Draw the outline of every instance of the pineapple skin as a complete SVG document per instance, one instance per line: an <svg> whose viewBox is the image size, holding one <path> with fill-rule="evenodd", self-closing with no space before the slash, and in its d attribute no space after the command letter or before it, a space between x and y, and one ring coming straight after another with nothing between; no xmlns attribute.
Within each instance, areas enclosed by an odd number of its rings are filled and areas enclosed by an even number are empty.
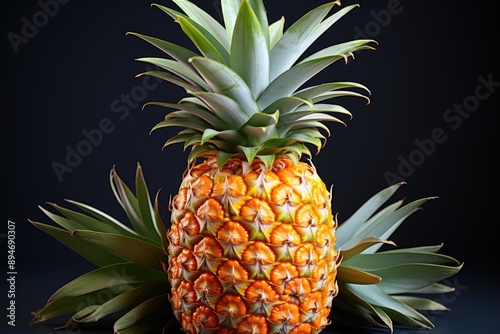
<svg viewBox="0 0 500 334"><path fill-rule="evenodd" d="M331 195L312 164L296 162L285 156L277 158L269 169L259 159L251 163L233 158L220 168L213 157L192 166L186 171L178 193L170 202L171 226L167 231L169 243L167 251L169 263L166 269L171 286L170 300L176 317L185 332L192 334L207 333L320 333L329 322L328 318L332 302L338 291L337 280L338 253L334 250L336 222L331 210Z"/></svg>

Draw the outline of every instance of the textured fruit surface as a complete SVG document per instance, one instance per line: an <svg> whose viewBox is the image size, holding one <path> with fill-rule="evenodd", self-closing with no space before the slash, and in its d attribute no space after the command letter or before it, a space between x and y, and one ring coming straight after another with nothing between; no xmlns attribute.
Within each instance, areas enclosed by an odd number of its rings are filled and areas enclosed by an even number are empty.
<svg viewBox="0 0 500 334"><path fill-rule="evenodd" d="M213 158L187 169L178 194L171 200L171 226L167 232L170 243L168 249L169 261L168 274L171 285L171 301L177 318L187 333L318 333L327 325L332 301L337 293L336 275L337 254L334 249L336 223L331 211L330 193L312 165L302 162L294 163L288 157L276 158L270 169L258 160L251 164L237 159L230 159L221 169Z"/></svg>

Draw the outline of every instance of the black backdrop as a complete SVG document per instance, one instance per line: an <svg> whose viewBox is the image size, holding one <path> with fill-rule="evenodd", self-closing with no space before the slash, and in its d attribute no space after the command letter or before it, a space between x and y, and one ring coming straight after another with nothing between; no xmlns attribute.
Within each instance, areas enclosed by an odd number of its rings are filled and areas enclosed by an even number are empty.
<svg viewBox="0 0 500 334"><path fill-rule="evenodd" d="M1 93L4 139L2 225L0 232L5 233L9 219L16 223L18 332L25 333L30 311L41 306L55 288L92 267L28 223L27 219L47 221L37 207L48 201L61 204L66 197L96 206L119 218L124 218L109 189L108 174L114 164L122 178L132 183L137 162L141 163L151 191L162 190L165 212L169 194L175 193L186 165L187 154L180 145L161 150L164 140L177 129L148 132L163 117L165 110L151 108L141 112L142 103L150 100L177 101L185 96L183 90L169 84L133 78L146 67L133 59L145 56L159 56L157 50L134 37L124 35L128 31L135 31L188 45L177 24L147 1L118 1L96 2L69 1L31 0L5 3L2 9ZM411 200L429 196L440 196L410 218L392 238L401 247L444 243L443 251L465 262L464 275L468 273L487 279L489 271L486 265L494 256L496 215L495 189L498 179L496 124L500 91L500 74L497 66L498 22L491 5L468 2L390 0L386 1L359 1L361 6L350 13L325 34L310 50L356 38L372 37L378 41L377 51L363 51L346 65L338 62L316 79L323 81L359 81L372 90L371 104L367 106L360 100L345 99L343 103L355 114L347 127L334 125L327 146L313 161L327 185L333 185L333 206L342 222L372 194L399 180L408 182L394 197ZM270 18L277 21L284 14L288 26L302 14L325 1L295 1L266 2ZM218 1L194 1L218 18ZM79 149L85 156L67 161L68 152ZM6 262L6 234L2 234L2 267ZM81 143L91 134L95 135L91 147ZM160 4L176 6L162 0ZM356 2L344 1L343 6Z"/></svg>

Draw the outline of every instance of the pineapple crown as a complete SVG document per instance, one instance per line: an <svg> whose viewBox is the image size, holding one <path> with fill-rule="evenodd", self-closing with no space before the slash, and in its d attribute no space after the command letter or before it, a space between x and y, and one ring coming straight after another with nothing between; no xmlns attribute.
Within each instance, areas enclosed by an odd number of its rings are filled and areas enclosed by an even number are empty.
<svg viewBox="0 0 500 334"><path fill-rule="evenodd" d="M162 70L144 72L137 76L150 75L167 81L185 89L189 96L176 103L160 102L150 102L145 105L154 105L173 109L153 130L168 127L179 127L184 128L178 134L168 139L163 147L176 143L184 143L184 148L193 147L187 161L206 156L216 156L219 167L235 156L250 161L257 157L270 167L276 156L287 155L297 162L303 154L312 155L307 145L314 145L320 152L330 132L324 122L345 123L331 113L352 116L347 109L339 105L325 102L334 98L346 96L369 98L356 90L369 94L369 90L363 85L353 82L330 82L312 86L303 87L311 78L338 60L346 60L357 51L372 48L373 40L356 40L330 46L299 60L314 42L342 17L359 5L350 5L328 16L334 5L340 5L340 1L329 2L308 12L285 30L285 18L269 24L263 0L221 0L224 25L220 23L204 10L187 0L173 0L184 13L158 4L153 4L172 17L198 49L198 53L164 40L136 33L127 33L143 39L167 54L169 58L141 58L137 60L157 66Z"/></svg>

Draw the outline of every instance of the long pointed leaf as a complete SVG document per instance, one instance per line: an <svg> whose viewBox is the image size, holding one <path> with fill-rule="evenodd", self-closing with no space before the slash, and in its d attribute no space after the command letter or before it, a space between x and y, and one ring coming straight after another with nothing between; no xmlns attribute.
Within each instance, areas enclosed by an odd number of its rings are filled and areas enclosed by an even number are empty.
<svg viewBox="0 0 500 334"><path fill-rule="evenodd" d="M337 56L332 56L318 59L314 59L310 61L298 64L288 70L272 81L261 95L257 101L258 104L261 109L265 109L275 101L280 98L292 95L300 87L315 75L327 67L340 59L345 59L341 56L335 55Z"/></svg>
<svg viewBox="0 0 500 334"><path fill-rule="evenodd" d="M353 82L332 82L330 83L326 83L314 86L308 87L295 93L294 96L299 98L312 99L318 96L328 92L335 91L341 89L351 88L360 89L365 91L369 94L371 94L370 90L365 86L361 84Z"/></svg>
<svg viewBox="0 0 500 334"><path fill-rule="evenodd" d="M31 322L33 324L43 322L72 312L76 312L86 306L90 306L89 303L94 303L103 298L103 296L112 298L133 288L131 287L121 286L118 288L110 289L108 288L94 291L84 294L67 298L61 298L46 304L42 309L33 312L34 316Z"/></svg>
<svg viewBox="0 0 500 334"><path fill-rule="evenodd" d="M387 315L392 318L394 322L399 324L403 326L407 326L413 328L418 328L426 330L431 330L435 325L426 317L421 313L414 311L421 317L409 317L401 313L390 308L382 308Z"/></svg>
<svg viewBox="0 0 500 334"><path fill-rule="evenodd" d="M359 320L363 320L366 324L366 326L373 327L386 327L393 330L393 323L390 317L380 308L369 303L356 295L349 290L348 286L340 282L339 287L339 293L335 300L335 302L332 307L332 312L330 313L330 317L345 322L362 325ZM376 320L377 316L381 322Z"/></svg>
<svg viewBox="0 0 500 334"><path fill-rule="evenodd" d="M311 100L315 103L317 103L335 98L344 97L352 97L361 98L366 100L368 105L370 102L370 98L360 93L349 91L342 91L338 90L340 91L335 91L324 93L320 95L318 95L314 98Z"/></svg>
<svg viewBox="0 0 500 334"><path fill-rule="evenodd" d="M226 50L230 50L230 41L223 26L217 21L213 17L190 1L182 0L171 0L175 3L192 19L200 25L207 29L209 33L215 37L222 44Z"/></svg>
<svg viewBox="0 0 500 334"><path fill-rule="evenodd" d="M178 23L184 22L184 27L181 26L184 32L192 41L197 47L203 47L198 49L202 52L202 48L207 47L210 45L217 50L217 53L225 60L222 62L229 63L229 48L225 47L218 38L213 35L206 27L200 24L187 15L180 12L164 6L156 4L153 4L173 18ZM197 44L202 41L202 44ZM184 29L188 26L187 30Z"/></svg>
<svg viewBox="0 0 500 334"><path fill-rule="evenodd" d="M247 0L256 16L258 20L264 36L265 42L266 40L267 49L270 50L270 31L267 13L263 0Z"/></svg>
<svg viewBox="0 0 500 334"><path fill-rule="evenodd" d="M226 122L230 125L231 129L239 129L248 121L249 117L246 113L236 101L229 97L223 94L217 93L195 92L189 92L193 95L197 97L209 106L211 111L216 115L216 117Z"/></svg>
<svg viewBox="0 0 500 334"><path fill-rule="evenodd" d="M49 211L41 206L37 207L49 218L54 222L66 230L71 232L72 231L76 229L84 229L85 227L81 224L72 220L53 213Z"/></svg>
<svg viewBox="0 0 500 334"><path fill-rule="evenodd" d="M140 73L136 75L136 78L139 78L143 76L149 76L157 78L174 84L185 89L186 90L199 90L203 88L198 85L194 84L184 79L179 76L165 72L159 71L148 71L146 72Z"/></svg>
<svg viewBox="0 0 500 334"><path fill-rule="evenodd" d="M218 152L212 147L210 147L205 145L201 145L199 146L195 146L190 153L188 157L188 163L192 163L197 157L205 155L217 155Z"/></svg>
<svg viewBox="0 0 500 334"><path fill-rule="evenodd" d="M210 90L206 83L192 68L181 63L177 61L161 58L140 58L136 60L138 61L145 62L159 67L164 69L176 75L190 83L195 86L201 87L205 90L209 91Z"/></svg>
<svg viewBox="0 0 500 334"><path fill-rule="evenodd" d="M283 36L284 30L285 18L281 16L281 19L275 22L269 26L269 41L270 39L269 45L270 49L272 49L279 41Z"/></svg>
<svg viewBox="0 0 500 334"><path fill-rule="evenodd" d="M382 277L363 271L359 270L355 268L345 266L341 266L337 268L338 272L338 282L357 284L377 284L382 281Z"/></svg>
<svg viewBox="0 0 500 334"><path fill-rule="evenodd" d="M298 121L291 123L285 124L277 128L279 136L282 137L288 137L290 133L301 131L313 131L315 136L322 139L327 138L318 130L320 129L324 130L330 137L330 131L328 127L321 122L313 121ZM339 120L334 120L337 122L345 124Z"/></svg>
<svg viewBox="0 0 500 334"><path fill-rule="evenodd" d="M398 183L382 190L373 196L365 203L349 218L337 228L336 237L336 245L344 248L347 241L351 239L361 227L375 212L379 210L382 206L404 183Z"/></svg>
<svg viewBox="0 0 500 334"><path fill-rule="evenodd" d="M195 57L190 60L192 64L205 79L213 91L220 94L225 95L238 103L246 115L250 116L257 112L261 111L260 110L252 95L251 91L244 81L233 71L222 64L212 60L200 57Z"/></svg>
<svg viewBox="0 0 500 334"><path fill-rule="evenodd" d="M159 197L160 191L158 191L155 197L154 206L154 211L156 219L155 218L156 226L157 230L158 230L161 237L161 240L164 251L168 248L169 242L167 238L167 233L166 228L161 216L160 212Z"/></svg>
<svg viewBox="0 0 500 334"><path fill-rule="evenodd" d="M110 181L113 192L116 198L124 210L135 229L139 234L144 236L148 236L148 230L144 223L140 214L140 211L137 199L130 189L121 179L116 172L115 168L113 168L110 173Z"/></svg>
<svg viewBox="0 0 500 334"><path fill-rule="evenodd" d="M412 214L421 209L420 206L434 197L429 197L414 201L402 207L389 216L387 219L378 219L368 222L361 227L359 231L355 234L355 238L362 238L370 236L374 236L383 239L388 239L397 228ZM365 251L369 253L374 253L382 246L376 245Z"/></svg>
<svg viewBox="0 0 500 334"><path fill-rule="evenodd" d="M166 277L164 272L152 269L132 263L119 263L99 268L80 276L57 290L50 298L48 303L65 298L71 298L103 289L108 289L117 291L132 284L141 283L163 282Z"/></svg>
<svg viewBox="0 0 500 334"><path fill-rule="evenodd" d="M294 111L298 107L304 105L311 109L315 108L314 107L312 101L309 99L305 99L297 97L292 96L288 96L276 100L269 106L261 112L269 114L279 111L281 116L282 117Z"/></svg>
<svg viewBox="0 0 500 334"><path fill-rule="evenodd" d="M387 244L395 246L393 242L373 237L369 237L363 239L359 241L349 249L340 249L340 255L342 259L342 264L348 263L352 266L356 266L357 263L365 263L366 257L358 262L357 259L360 259L361 255L360 254L367 249L372 246L380 243ZM348 261L351 260L351 262Z"/></svg>
<svg viewBox="0 0 500 334"><path fill-rule="evenodd" d="M359 297L372 305L381 307L387 313L389 309L393 311L389 314L394 320L394 312L398 313L406 318L414 319L427 325L429 329L434 325L427 318L420 313L410 307L409 306L394 299L376 285L364 285L346 284L349 290Z"/></svg>
<svg viewBox="0 0 500 334"><path fill-rule="evenodd" d="M269 83L269 58L268 47L266 37L263 32L263 29L268 27L261 27L258 17L253 11L248 1L244 0L241 5L235 25L231 47L231 67L248 85L255 99L262 93Z"/></svg>
<svg viewBox="0 0 500 334"><path fill-rule="evenodd" d="M383 281L378 286L388 294L392 294L409 293L426 287L434 283L437 283L458 273L461 269L463 265L455 266L451 266L420 263L410 263L374 270L370 270L370 273L383 277Z"/></svg>
<svg viewBox="0 0 500 334"><path fill-rule="evenodd" d="M165 121L163 121L155 125L151 130L151 132L161 128L170 127L179 127L197 130L197 131L202 132L210 124L200 119L196 119L191 117L186 116L182 116L175 112L170 114L169 114Z"/></svg>
<svg viewBox="0 0 500 334"><path fill-rule="evenodd" d="M196 53L190 50L176 44L156 38L136 33L130 32L126 35L132 35L142 39L147 42L156 47L178 61L184 64L185 66L190 67L189 60L191 57L200 56Z"/></svg>
<svg viewBox="0 0 500 334"><path fill-rule="evenodd" d="M70 234L72 233L59 228L38 222L30 221L29 222L45 233L51 236L82 257L99 267L108 265L123 261L121 258L107 251L92 246L87 242L74 237Z"/></svg>
<svg viewBox="0 0 500 334"><path fill-rule="evenodd" d="M372 269L388 267L409 263L443 264L451 263L460 264L457 260L449 256L441 254L432 253L414 252L404 249L391 250L391 251L368 254L360 254L354 257L344 259L349 265L368 270Z"/></svg>
<svg viewBox="0 0 500 334"><path fill-rule="evenodd" d="M442 243L438 245L425 246L411 247L398 250L399 249L385 251L384 253L401 252L407 252L418 253L416 252L423 253L435 253L439 252L442 248L444 244Z"/></svg>
<svg viewBox="0 0 500 334"><path fill-rule="evenodd" d="M112 225L117 229L121 230L121 234L130 236L139 237L136 232L131 229L127 226L111 216L104 212L97 209L86 204L82 203L72 200L66 199L65 201L75 206L91 215L105 224Z"/></svg>
<svg viewBox="0 0 500 334"><path fill-rule="evenodd" d="M227 52L225 53L219 48L215 41L210 39L199 30L187 20L180 16L178 19L180 25L182 29L185 33L192 41L200 51L205 57L221 63L227 64L228 56Z"/></svg>
<svg viewBox="0 0 500 334"><path fill-rule="evenodd" d="M327 57L336 56L342 56L342 58L347 59L348 56L352 56L353 52L361 50L374 50L369 44L373 42L373 40L354 40L343 43L333 45L317 52L306 58L299 63L305 63L313 60L320 59Z"/></svg>
<svg viewBox="0 0 500 334"><path fill-rule="evenodd" d="M228 39L232 42L232 37L236 20L240 6L242 0L221 0L221 6L225 27Z"/></svg>
<svg viewBox="0 0 500 334"><path fill-rule="evenodd" d="M451 310L442 304L430 299L426 298L410 296L393 296L394 299L407 305L417 310L430 311L448 311Z"/></svg>
<svg viewBox="0 0 500 334"><path fill-rule="evenodd" d="M51 206L58 211L68 219L73 221L82 226L81 229L85 229L111 233L120 233L122 229L116 229L113 225L109 225L105 224L98 220L94 218L81 213L60 206L54 203L47 203Z"/></svg>
<svg viewBox="0 0 500 334"><path fill-rule="evenodd" d="M194 103L188 102L176 104L160 102L150 102L145 105L154 105L169 108L180 109L186 111L195 116L205 121L211 125L215 129L226 129L230 127L225 121L216 116L210 111L206 108Z"/></svg>
<svg viewBox="0 0 500 334"><path fill-rule="evenodd" d="M115 322L114 327L114 331L119 334L134 333L147 333L152 329L151 326L155 329L160 330L162 326L166 323L166 314L172 312L167 294L163 294L152 298L142 303L127 313ZM159 315L163 317L159 322L151 321L150 317ZM156 328L159 324L160 328Z"/></svg>
<svg viewBox="0 0 500 334"><path fill-rule="evenodd" d="M344 107L339 105L331 104L314 104L312 108L310 108L306 105L300 106L292 113L290 114L293 114L297 112L306 111L317 113L320 112L329 112L342 114L347 115L351 118L352 118L352 116L351 112Z"/></svg>
<svg viewBox="0 0 500 334"><path fill-rule="evenodd" d="M84 317L73 316L73 320L77 323L90 323L95 322L109 315L130 310L147 300L156 296L163 291L167 291L169 285L166 283L157 283L138 287L122 293L99 306L89 314Z"/></svg>
<svg viewBox="0 0 500 334"><path fill-rule="evenodd" d="M73 235L87 242L112 253L128 261L158 270L163 270L160 260L163 256L163 250L159 247L149 243L141 241L136 239L115 234L81 230L76 230Z"/></svg>
<svg viewBox="0 0 500 334"><path fill-rule="evenodd" d="M314 41L316 39L310 38L317 27L324 18L331 10L335 3L327 3L316 8L306 14L288 28L281 39L275 44L270 53L270 81L272 81L284 72L291 68L292 66Z"/></svg>
<svg viewBox="0 0 500 334"><path fill-rule="evenodd" d="M413 293L420 294L442 294L449 293L455 291L455 288L439 283L434 283L422 289L414 290Z"/></svg>
<svg viewBox="0 0 500 334"><path fill-rule="evenodd" d="M150 237L151 241L158 245L161 245L161 239L159 235L156 224L154 211L151 199L147 185L143 174L141 165L138 162L136 170L136 193L138 204L140 211L142 219L148 231L148 236Z"/></svg>

